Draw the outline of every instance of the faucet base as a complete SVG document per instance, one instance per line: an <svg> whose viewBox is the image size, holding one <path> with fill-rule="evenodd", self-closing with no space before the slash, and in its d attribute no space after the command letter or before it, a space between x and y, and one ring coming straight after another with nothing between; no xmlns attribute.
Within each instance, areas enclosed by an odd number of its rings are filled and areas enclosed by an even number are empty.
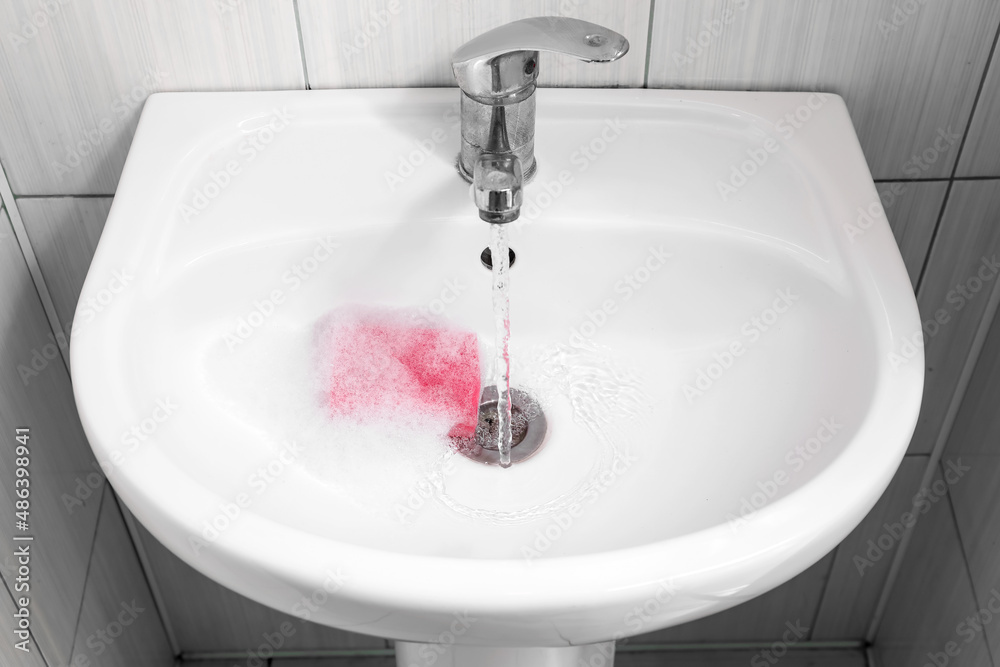
<svg viewBox="0 0 1000 667"><path fill-rule="evenodd" d="M494 106L481 103L462 93L460 105L461 125L461 144L459 157L460 173L470 183L476 162L483 153L511 153L519 159L525 184L529 181L536 171L534 153L535 106L535 94L519 102Z"/></svg>

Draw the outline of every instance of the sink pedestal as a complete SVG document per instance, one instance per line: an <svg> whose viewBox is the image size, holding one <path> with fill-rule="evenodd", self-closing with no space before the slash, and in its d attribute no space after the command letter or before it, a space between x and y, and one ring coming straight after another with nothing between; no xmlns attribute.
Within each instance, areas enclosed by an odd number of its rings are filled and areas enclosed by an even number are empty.
<svg viewBox="0 0 1000 667"><path fill-rule="evenodd" d="M612 667L615 645L613 641L579 646L557 647L491 647L419 643L399 641L395 643L397 667L488 667Z"/></svg>

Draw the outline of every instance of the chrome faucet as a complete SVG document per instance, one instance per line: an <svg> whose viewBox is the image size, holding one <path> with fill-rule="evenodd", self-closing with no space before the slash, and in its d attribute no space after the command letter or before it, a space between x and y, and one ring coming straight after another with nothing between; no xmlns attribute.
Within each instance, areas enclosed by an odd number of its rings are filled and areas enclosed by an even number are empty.
<svg viewBox="0 0 1000 667"><path fill-rule="evenodd" d="M478 158L473 171L473 192L474 200L480 212L480 218L487 222L499 224L512 222L518 218L523 198L522 190L523 180L521 162L515 154L508 153L483 153Z"/></svg>
<svg viewBox="0 0 1000 667"><path fill-rule="evenodd" d="M607 28L581 20L562 17L536 17L511 22L476 37L454 51L452 66L461 91L461 149L458 162L459 174L473 185L473 194L483 220L493 223L506 223L517 219L522 201L522 186L534 176L536 169L534 153L535 97L539 51L562 53L589 62L611 62L626 54L630 45L625 37Z"/></svg>

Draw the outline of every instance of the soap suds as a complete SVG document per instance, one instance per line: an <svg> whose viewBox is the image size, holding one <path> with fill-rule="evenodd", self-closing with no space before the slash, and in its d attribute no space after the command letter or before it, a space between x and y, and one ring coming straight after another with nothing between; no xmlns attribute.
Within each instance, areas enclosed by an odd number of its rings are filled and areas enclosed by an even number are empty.
<svg viewBox="0 0 1000 667"><path fill-rule="evenodd" d="M480 358L489 358L489 344L481 355L474 334L439 322L430 323L407 310L345 308L334 311L310 325L297 327L276 320L264 326L232 353L221 339L206 361L208 376L218 397L242 423L254 427L268 443L294 442L304 450L293 465L328 487L336 495L363 511L393 517L397 504L445 467L456 454L450 437L457 425L468 429L472 407L478 412L479 383L484 374L478 366ZM548 415L556 402L570 401L574 421L583 426L599 446L588 475L550 489L547 501L508 512L474 507L448 495L446 478L436 485L435 495L443 507L469 520L491 523L522 523L565 508L592 492L592 483L630 448L617 426L647 411L641 380L620 367L609 350L593 346L581 349L558 345L537 345L514 350L512 372L516 386L530 393ZM464 380L447 386L459 372ZM411 372L417 367L426 367L427 372ZM496 468L497 476L510 473Z"/></svg>
<svg viewBox="0 0 1000 667"><path fill-rule="evenodd" d="M357 307L336 309L317 324L314 344L322 385L331 416L364 421L371 415L398 412L403 415L432 413L455 421L446 434L472 437L476 426L481 379L478 339L474 333L457 329L414 324L402 313Z"/></svg>
<svg viewBox="0 0 1000 667"><path fill-rule="evenodd" d="M468 398L470 382L476 386L474 410L478 411L479 373L475 334L459 330L430 326L404 311L345 308L330 313L311 328L297 329L277 323L259 329L252 338L231 354L222 342L207 361L209 374L226 404L244 421L255 426L271 442L294 441L304 449L296 464L358 507L381 514L390 514L393 504L455 453L447 436L462 420L456 406ZM408 328L418 333L400 338L407 343L400 348L386 339L379 352L336 337L352 333L366 324L372 337L388 338ZM454 372L459 367L470 373L475 359L475 377L465 379L458 393L441 386L440 364ZM424 354L410 352L408 367L385 353L422 343L432 343ZM351 379L340 377L331 382L331 369L357 374ZM416 364L427 364L431 371L406 375ZM383 393L376 390L379 381L395 383ZM419 399L408 405L403 400L411 389Z"/></svg>

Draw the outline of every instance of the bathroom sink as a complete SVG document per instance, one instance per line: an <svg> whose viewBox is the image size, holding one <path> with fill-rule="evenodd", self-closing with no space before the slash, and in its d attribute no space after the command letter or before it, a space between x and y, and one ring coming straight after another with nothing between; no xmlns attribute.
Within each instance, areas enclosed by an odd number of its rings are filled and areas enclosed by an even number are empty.
<svg viewBox="0 0 1000 667"><path fill-rule="evenodd" d="M906 450L918 414L923 378L920 324L912 289L843 102L835 94L547 89L537 91L536 175L525 188L521 218L508 226L516 260L510 272L512 385L533 394L544 411L548 429L536 454L506 470L457 455L436 416L401 403L405 418L351 426L333 421L316 400L315 331L325 317L359 308L475 335L485 360L494 346L490 272L480 260L490 238L454 165L458 148L458 93L454 88L288 92L154 94L146 103L105 229L84 287L84 301L122 270L133 278L99 314L79 312L70 348L75 395L90 444L118 494L153 535L193 567L246 597L319 623L409 642L551 647L598 643L678 624L737 605L788 580L824 556L856 526L884 491Z"/></svg>

